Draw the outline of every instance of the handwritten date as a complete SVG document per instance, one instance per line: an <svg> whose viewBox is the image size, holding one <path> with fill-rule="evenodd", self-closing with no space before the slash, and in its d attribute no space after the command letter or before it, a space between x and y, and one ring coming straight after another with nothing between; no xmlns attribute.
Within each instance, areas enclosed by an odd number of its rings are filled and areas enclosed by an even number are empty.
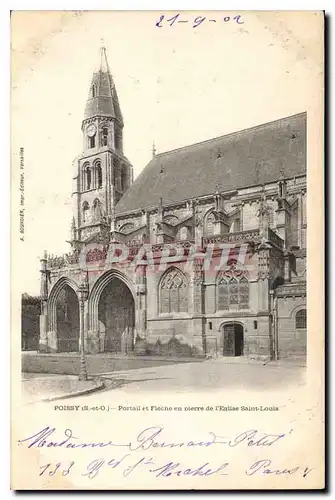
<svg viewBox="0 0 335 500"><path fill-rule="evenodd" d="M216 23L221 21L224 23L229 23L244 24L244 22L241 15L229 16L225 16L221 19L211 18L204 16L198 16L190 20L182 18L180 13L179 13L169 18L162 14L159 19L156 23L156 27L161 28L165 26L173 27L178 23L190 23L192 28L196 28L205 22Z"/></svg>

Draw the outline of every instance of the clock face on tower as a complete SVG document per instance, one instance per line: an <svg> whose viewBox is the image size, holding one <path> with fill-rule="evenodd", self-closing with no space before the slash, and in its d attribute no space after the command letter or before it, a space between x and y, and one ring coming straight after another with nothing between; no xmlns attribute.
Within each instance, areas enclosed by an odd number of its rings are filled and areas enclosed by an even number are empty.
<svg viewBox="0 0 335 500"><path fill-rule="evenodd" d="M93 124L92 124L87 127L87 134L89 137L93 137L96 133L96 126Z"/></svg>

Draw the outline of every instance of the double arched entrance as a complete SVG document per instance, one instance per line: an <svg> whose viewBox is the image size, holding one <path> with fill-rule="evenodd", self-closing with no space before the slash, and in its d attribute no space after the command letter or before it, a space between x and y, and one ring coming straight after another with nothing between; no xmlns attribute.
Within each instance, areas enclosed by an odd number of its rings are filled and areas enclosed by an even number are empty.
<svg viewBox="0 0 335 500"><path fill-rule="evenodd" d="M93 286L85 307L84 335L87 340L85 349L91 352L97 352L130 353L134 347L135 313L134 297L132 287L123 277L113 273L107 273L101 276ZM78 352L80 347L80 321L78 291L77 284L68 278L61 278L54 286L50 294L48 304L49 332L53 333L56 341L53 348L59 352ZM91 347L94 342L94 348Z"/></svg>
<svg viewBox="0 0 335 500"><path fill-rule="evenodd" d="M238 322L232 322L225 323L220 327L221 333L221 352L223 356L228 356L232 357L243 356L244 352L244 331L243 324Z"/></svg>

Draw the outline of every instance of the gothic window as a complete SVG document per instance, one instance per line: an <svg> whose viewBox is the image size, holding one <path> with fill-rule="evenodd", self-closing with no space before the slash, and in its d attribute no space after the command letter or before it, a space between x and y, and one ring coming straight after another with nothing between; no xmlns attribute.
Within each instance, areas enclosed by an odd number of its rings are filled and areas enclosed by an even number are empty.
<svg viewBox="0 0 335 500"><path fill-rule="evenodd" d="M228 285L229 289L229 303L230 305L234 304L238 304L239 301L238 292L239 291L238 282L236 278L231 278Z"/></svg>
<svg viewBox="0 0 335 500"><path fill-rule="evenodd" d="M229 309L229 298L228 283L226 279L223 278L219 280L218 287L218 310L225 310Z"/></svg>
<svg viewBox="0 0 335 500"><path fill-rule="evenodd" d="M102 130L102 146L107 146L108 144L108 129L107 127L103 127Z"/></svg>
<svg viewBox="0 0 335 500"><path fill-rule="evenodd" d="M85 203L84 201L82 209L83 217L83 222L87 222L88 221L89 205L86 201Z"/></svg>
<svg viewBox="0 0 335 500"><path fill-rule="evenodd" d="M295 322L295 328L298 329L306 329L307 327L307 320L306 309L301 309L296 313Z"/></svg>
<svg viewBox="0 0 335 500"><path fill-rule="evenodd" d="M231 305L238 305L239 309L247 309L249 306L249 283L246 277L236 278L234 277L230 279L224 276L221 276L218 281L217 287L218 305L218 310L228 310Z"/></svg>
<svg viewBox="0 0 335 500"><path fill-rule="evenodd" d="M171 268L166 272L161 281L160 286L160 313L171 313L188 312L188 294L187 281L185 275L179 270L175 268Z"/></svg>
<svg viewBox="0 0 335 500"><path fill-rule="evenodd" d="M85 189L87 190L91 189L91 170L89 166L88 165L85 169Z"/></svg>
<svg viewBox="0 0 335 500"><path fill-rule="evenodd" d="M212 213L208 215L206 221L206 236L208 237L213 236L214 232L214 217L213 213Z"/></svg>
<svg viewBox="0 0 335 500"><path fill-rule="evenodd" d="M97 161L95 166L96 172L96 185L99 190L102 186L102 173L101 162L99 161Z"/></svg>
<svg viewBox="0 0 335 500"><path fill-rule="evenodd" d="M244 277L242 277L239 281L239 307L240 309L244 308L248 308L249 304L249 284L248 280Z"/></svg>

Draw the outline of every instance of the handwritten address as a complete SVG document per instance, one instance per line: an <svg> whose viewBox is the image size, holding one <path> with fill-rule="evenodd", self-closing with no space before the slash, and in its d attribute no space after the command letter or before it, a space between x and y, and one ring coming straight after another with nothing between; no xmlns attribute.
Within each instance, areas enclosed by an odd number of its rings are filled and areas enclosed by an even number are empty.
<svg viewBox="0 0 335 500"><path fill-rule="evenodd" d="M124 478L128 477L136 470L141 470L157 478L163 478L187 476L198 476L209 477L214 475L227 476L234 467L225 457L218 463L212 463L205 460L197 464L183 463L175 459L163 460L158 459L154 456L154 452L160 449L169 449L173 451L182 448L190 449L199 448L205 449L216 446L221 446L227 449L236 447L244 448L258 448L260 452L264 451L264 456L246 467L242 474L248 476L259 475L263 476L280 475L284 476L299 475L305 479L314 469L306 464L282 465L275 464L267 455L267 450L288 437L291 432L278 434L264 433L256 429L249 429L229 437L220 436L211 431L201 438L173 441L164 439L164 428L159 426L153 426L142 430L132 439L127 442L119 442L108 439L96 442L81 439L69 427L60 433L55 427L47 426L18 441L18 446L24 446L29 449L36 448L61 448L65 450L82 449L90 449L96 451L97 455L89 460L86 466L80 465L68 457L56 463L49 462L41 466L37 472L39 476L47 475L51 477L57 475L68 476L74 471L92 480L104 470L117 469ZM98 454L100 449L111 449L111 457L103 458ZM119 450L121 456L113 456Z"/></svg>

